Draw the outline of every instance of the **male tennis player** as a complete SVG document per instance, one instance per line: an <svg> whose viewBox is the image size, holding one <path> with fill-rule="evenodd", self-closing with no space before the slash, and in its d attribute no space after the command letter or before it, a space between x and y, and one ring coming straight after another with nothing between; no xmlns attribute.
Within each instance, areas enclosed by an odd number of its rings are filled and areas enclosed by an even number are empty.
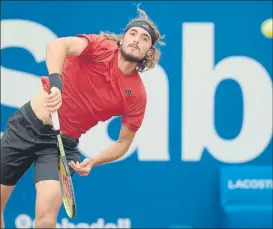
<svg viewBox="0 0 273 229"><path fill-rule="evenodd" d="M126 153L143 121L146 105L146 94L144 86L138 72L154 67L160 56L159 50L155 47L156 43L164 44L159 40L163 38L154 24L143 11L138 8L139 17L129 22L126 27L124 34L120 35L102 33L98 35L93 34L71 37L59 38L47 46L47 55L46 60L49 77L42 77L43 90L18 110L9 118L6 129L1 141L1 228L4 228L3 210L16 184L34 161L35 168L36 208L35 228L55 228L57 216L62 203L60 187L58 179L58 154L56 148L56 136L52 126L51 112L58 111L65 150L71 168L71 174L75 171L84 176L88 175L91 169L95 166L116 160ZM93 127L100 121L105 121L114 116L122 116L122 124L118 140L95 157L85 159L80 163L80 155L76 149L81 135Z"/></svg>

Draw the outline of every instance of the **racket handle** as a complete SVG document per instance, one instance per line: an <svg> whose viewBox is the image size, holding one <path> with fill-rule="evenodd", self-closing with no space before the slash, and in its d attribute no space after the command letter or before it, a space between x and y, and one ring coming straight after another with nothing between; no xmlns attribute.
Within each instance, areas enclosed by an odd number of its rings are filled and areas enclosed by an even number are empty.
<svg viewBox="0 0 273 229"><path fill-rule="evenodd" d="M52 112L51 117L52 115L53 126L55 130L60 130L60 125L59 121L58 112L56 111L54 112Z"/></svg>

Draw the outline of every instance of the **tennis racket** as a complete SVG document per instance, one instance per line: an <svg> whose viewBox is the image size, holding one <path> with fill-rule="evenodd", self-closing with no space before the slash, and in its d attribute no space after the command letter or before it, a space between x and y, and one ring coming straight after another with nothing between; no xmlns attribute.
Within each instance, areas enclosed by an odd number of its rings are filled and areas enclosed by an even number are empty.
<svg viewBox="0 0 273 229"><path fill-rule="evenodd" d="M59 163L58 167L59 179L61 188L62 196L63 203L67 214L70 218L73 218L76 214L76 204L74 190L72 181L67 161L61 136L59 120L57 111L52 113L53 126L57 133L57 146L59 154Z"/></svg>

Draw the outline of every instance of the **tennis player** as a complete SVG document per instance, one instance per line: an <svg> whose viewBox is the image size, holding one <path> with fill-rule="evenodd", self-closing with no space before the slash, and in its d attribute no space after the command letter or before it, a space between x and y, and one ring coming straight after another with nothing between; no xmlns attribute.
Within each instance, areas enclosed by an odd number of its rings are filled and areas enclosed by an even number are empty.
<svg viewBox="0 0 273 229"><path fill-rule="evenodd" d="M58 154L56 148L56 136L52 125L51 112L58 111L65 150L72 174L76 171L83 176L87 176L93 167L116 160L124 155L128 150L143 120L146 106L146 92L142 81L138 73L154 67L155 63L159 61L160 52L154 45L163 44L161 35L156 26L142 9L137 8L138 16L127 24L124 34L119 35L102 32L98 35L93 34L59 38L47 46L47 54L46 61L49 77L42 77L43 90L9 117L6 129L1 140L1 228L4 228L3 210L14 188L18 181L34 162L35 167L34 176L36 191L35 228L55 228L57 216L62 203L60 185L58 179ZM80 153L75 149L78 145L80 136L96 125L100 121L105 121L114 116L122 116L122 123L118 140L96 156L92 158L86 158L80 163Z"/></svg>

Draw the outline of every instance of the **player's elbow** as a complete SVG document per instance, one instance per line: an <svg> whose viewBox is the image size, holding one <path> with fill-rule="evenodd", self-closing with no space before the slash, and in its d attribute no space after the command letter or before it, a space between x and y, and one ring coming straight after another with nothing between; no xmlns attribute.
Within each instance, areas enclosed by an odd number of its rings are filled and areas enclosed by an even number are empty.
<svg viewBox="0 0 273 229"><path fill-rule="evenodd" d="M118 140L117 142L120 146L120 151L123 156L129 149L131 144L131 141L122 140Z"/></svg>
<svg viewBox="0 0 273 229"><path fill-rule="evenodd" d="M60 40L59 39L61 38L57 38L57 39L51 41L47 43L46 47L47 49L51 49L55 48L55 47L60 45Z"/></svg>
<svg viewBox="0 0 273 229"><path fill-rule="evenodd" d="M68 43L67 45L66 39L62 38L58 38L54 40L48 43L47 43L46 47L47 53L57 52L59 53L61 52L66 55L67 53L68 47Z"/></svg>

